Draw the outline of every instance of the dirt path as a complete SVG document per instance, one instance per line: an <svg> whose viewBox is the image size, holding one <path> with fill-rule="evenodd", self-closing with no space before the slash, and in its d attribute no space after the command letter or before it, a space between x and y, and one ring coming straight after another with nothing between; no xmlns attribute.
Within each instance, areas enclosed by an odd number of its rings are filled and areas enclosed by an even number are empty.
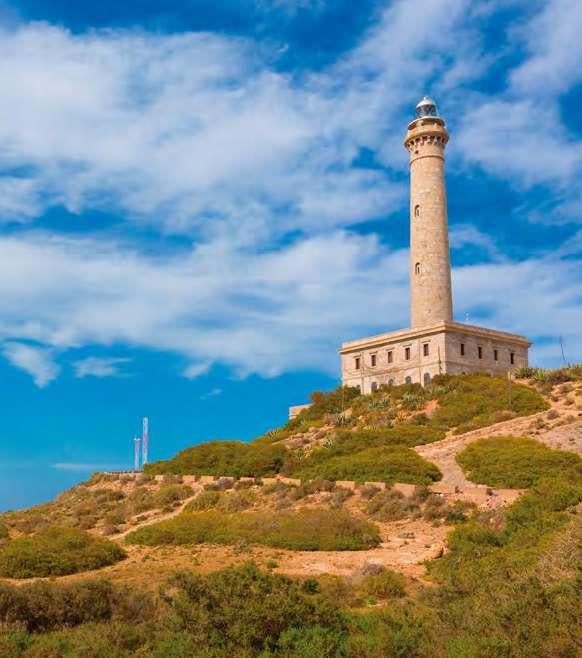
<svg viewBox="0 0 582 658"><path fill-rule="evenodd" d="M457 487L462 490L476 485L467 479L455 459L456 455L471 443L481 438L497 436L528 436L544 443L550 447L566 450L582 455L582 419L561 425L568 417L576 418L579 413L578 409L566 403L567 396L562 396L555 400L550 400L551 409L528 416L515 418L459 435L450 434L443 440L433 443L414 447L415 451L424 458L436 464L443 473L442 485Z"/></svg>
<svg viewBox="0 0 582 658"><path fill-rule="evenodd" d="M179 515L184 509L204 488L200 485L196 485L195 494L180 502L182 503L170 512L159 515L153 515L144 521L123 531L123 532L110 537L110 539L117 542L124 539L129 534L141 528L167 520Z"/></svg>

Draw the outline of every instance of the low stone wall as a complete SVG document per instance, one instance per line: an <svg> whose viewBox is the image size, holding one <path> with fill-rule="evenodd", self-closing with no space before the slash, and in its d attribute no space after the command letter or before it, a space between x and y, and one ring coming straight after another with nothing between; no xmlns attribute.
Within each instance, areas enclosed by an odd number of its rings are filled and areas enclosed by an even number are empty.
<svg viewBox="0 0 582 658"><path fill-rule="evenodd" d="M503 506L514 502L521 494L523 490L503 489L493 489L484 485L474 485L461 487L438 482L428 487L431 492L440 495L447 500L453 501L458 499L469 500L481 507L494 508ZM265 485L282 484L298 487L305 483L299 479L280 476L259 478L204 475L180 475L182 483L189 485L220 485L230 488L238 482L248 482ZM395 483L391 486L385 482L375 481L360 482L340 480L333 483L338 487L354 491L364 487L374 487L383 491L388 489L399 492L406 497L412 497L417 489L416 485L405 483ZM142 472L127 471L123 472L108 472L103 474L120 479L140 479L148 476ZM177 476L156 475L152 477L155 482L162 483L166 477L172 478Z"/></svg>

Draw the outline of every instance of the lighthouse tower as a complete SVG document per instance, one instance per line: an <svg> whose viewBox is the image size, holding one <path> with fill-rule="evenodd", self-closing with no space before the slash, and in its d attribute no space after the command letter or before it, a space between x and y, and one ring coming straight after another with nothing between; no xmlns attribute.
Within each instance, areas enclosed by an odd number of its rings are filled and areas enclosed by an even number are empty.
<svg viewBox="0 0 582 658"><path fill-rule="evenodd" d="M416 119L409 124L404 144L410 155L410 263L411 327L423 327L442 321L453 321L451 276L445 180L445 162L444 151L449 138L444 121L438 114L436 102L425 96L416 107Z"/></svg>
<svg viewBox="0 0 582 658"><path fill-rule="evenodd" d="M410 158L410 327L343 343L340 349L343 385L358 386L363 393L369 393L382 384L393 385L419 383L426 386L435 375L447 373L484 372L501 375L528 364L528 350L531 344L524 336L454 321L445 180L445 148L449 139L444 120L439 114L435 101L425 96L416 106L415 118L408 124L404 143ZM371 316L370 325L379 324L379 318Z"/></svg>

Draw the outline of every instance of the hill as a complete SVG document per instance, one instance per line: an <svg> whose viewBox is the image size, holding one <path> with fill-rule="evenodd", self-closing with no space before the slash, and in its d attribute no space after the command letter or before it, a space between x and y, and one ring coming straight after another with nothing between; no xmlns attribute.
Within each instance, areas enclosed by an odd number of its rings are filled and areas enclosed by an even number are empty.
<svg viewBox="0 0 582 658"><path fill-rule="evenodd" d="M345 657L410 656L421 657L574 656L582 644L576 619L581 599L575 581L582 483L582 370L574 368L555 371L527 370L519 383L480 375L436 378L431 387L387 387L365 397L352 388L313 394L311 407L289 422L250 443L211 441L149 466L145 474L98 474L47 504L0 517L0 656L124 656Z"/></svg>

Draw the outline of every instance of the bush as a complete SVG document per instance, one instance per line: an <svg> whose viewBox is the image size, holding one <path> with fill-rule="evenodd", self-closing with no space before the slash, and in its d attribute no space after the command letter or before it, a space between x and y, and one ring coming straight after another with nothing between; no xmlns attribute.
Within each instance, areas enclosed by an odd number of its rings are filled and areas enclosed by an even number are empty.
<svg viewBox="0 0 582 658"><path fill-rule="evenodd" d="M257 499L256 493L248 490L241 490L239 491L234 491L222 496L217 505L218 510L224 513L233 513L245 510L253 506Z"/></svg>
<svg viewBox="0 0 582 658"><path fill-rule="evenodd" d="M190 512L203 511L215 508L221 497L221 493L219 491L211 490L204 490L199 494L190 502L186 506L184 510L186 512Z"/></svg>
<svg viewBox="0 0 582 658"><path fill-rule="evenodd" d="M323 448L315 451L301 463L294 476L306 480L322 477L331 481L344 480L367 481L402 482L416 484L427 484L441 479L441 473L437 467L424 459L414 451L404 445L396 445L366 449L350 454L343 454L337 455L333 449Z"/></svg>
<svg viewBox="0 0 582 658"><path fill-rule="evenodd" d="M0 583L0 624L23 627L32 632L40 632L92 622L100 622L113 619L122 620L134 623L145 620L152 615L153 609L151 598L147 595L113 585L109 580L101 579L75 583L53 583L40 581L16 587L11 585Z"/></svg>
<svg viewBox="0 0 582 658"><path fill-rule="evenodd" d="M190 486L181 484L171 484L167 485L163 485L154 495L155 503L159 506L164 506L179 501L183 500L193 495L193 491Z"/></svg>
<svg viewBox="0 0 582 658"><path fill-rule="evenodd" d="M371 523L354 518L342 510L304 509L299 511L261 512L246 512L238 514L224 514L214 511L181 514L171 519L139 529L127 536L126 541L131 544L150 545L183 545L204 543L233 544L242 540L271 547L310 551L321 550L360 550L378 545L380 540L377 528Z"/></svg>
<svg viewBox="0 0 582 658"><path fill-rule="evenodd" d="M28 537L20 537L11 541L0 550L0 576L12 578L23 578L65 575L98 568L112 564L124 558L126 553L116 544L105 539L96 537L77 529L53 526Z"/></svg>
<svg viewBox="0 0 582 658"><path fill-rule="evenodd" d="M346 620L338 608L319 596L310 596L302 592L299 583L281 575L260 571L254 563L248 563L239 567L233 567L205 576L190 574L180 574L174 578L165 594L165 599L172 608L179 627L198 639L199 647L210 646L219 652L215 655L268 656L281 645L287 649L316 636L325 636L327 648L332 643L332 652L304 654L318 657L337 656L337 649L344 639ZM276 653L275 655L304 655L295 653Z"/></svg>
<svg viewBox="0 0 582 658"><path fill-rule="evenodd" d="M405 580L401 575L389 570L383 570L379 573L371 574L365 577L360 586L361 592L366 595L385 599L388 598L397 598L405 596Z"/></svg>
<svg viewBox="0 0 582 658"><path fill-rule="evenodd" d="M511 384L511 396L507 379L480 374L471 374L458 376L443 375L434 378L434 383L445 388L437 397L439 405L430 420L430 424L439 427L456 428L457 433L463 432L493 424L496 420L496 412L509 411L520 417L546 410L548 405L540 394L524 385L516 383Z"/></svg>
<svg viewBox="0 0 582 658"><path fill-rule="evenodd" d="M542 477L550 477L562 475L566 477L575 472L582 474L582 460L573 453L551 449L539 442L529 438L509 437L497 437L476 440L455 457L471 481L495 487L522 488L530 487Z"/></svg>
<svg viewBox="0 0 582 658"><path fill-rule="evenodd" d="M239 477L256 477L273 475L279 472L284 462L287 451L283 445L272 445L261 443L245 443L237 441L211 441L187 449L179 453L173 459L147 464L144 468L148 474L175 474L208 475Z"/></svg>
<svg viewBox="0 0 582 658"><path fill-rule="evenodd" d="M388 522L402 519L407 517L419 510L418 506L412 501L404 497L402 493L396 491L389 490L385 491L381 491L374 496L369 502L367 506L367 513L380 521Z"/></svg>
<svg viewBox="0 0 582 658"><path fill-rule="evenodd" d="M435 655L458 656L560 656L564 657L577 655L577 628L580 604L579 594L576 590L574 561L569 565L571 576L560 567L559 583L554 575L543 585L540 578L548 579L547 558L553 562L562 557L553 541L573 516L564 513L582 501L582 485L553 478L541 481L509 508L505 515L507 524L498 531L491 529L486 519L482 522L474 520L457 527L449 537L449 551L444 557L429 564L430 571L440 586L426 593L426 602L436 613L434 640L443 646Z"/></svg>

